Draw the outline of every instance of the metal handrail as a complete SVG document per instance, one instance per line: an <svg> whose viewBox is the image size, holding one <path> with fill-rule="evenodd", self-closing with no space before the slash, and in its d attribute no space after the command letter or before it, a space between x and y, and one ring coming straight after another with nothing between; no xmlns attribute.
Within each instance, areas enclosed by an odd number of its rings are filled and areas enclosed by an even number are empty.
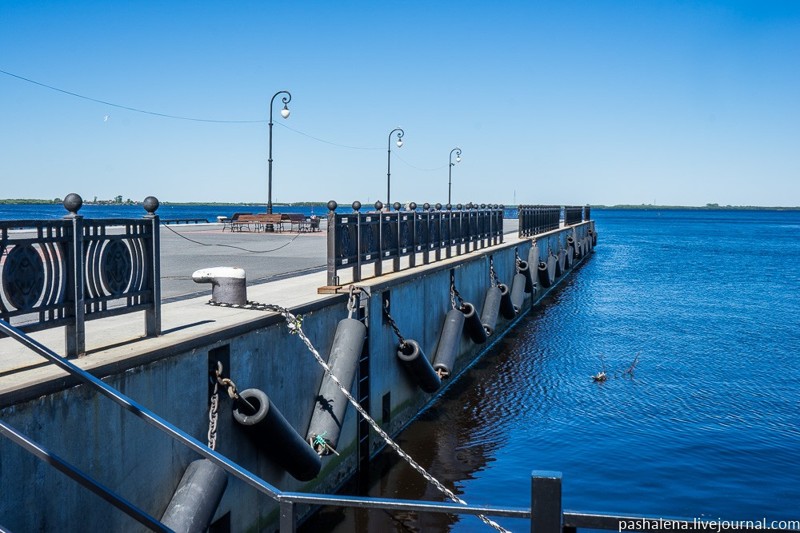
<svg viewBox="0 0 800 533"><path fill-rule="evenodd" d="M125 409L194 451L252 487L276 501L280 506L280 531L293 532L296 527L295 504L302 504L426 512L530 518L532 529L539 533L553 533L583 528L620 531L620 522L659 521L686 525L675 529L696 529L700 521L660 518L642 515L611 515L561 511L561 472L532 471L531 508L502 508L490 506L461 505L456 503L346 496L282 491L210 448L94 376L67 360L0 318L0 330L9 336L108 397ZM170 531L162 523L43 447L22 435L0 419L0 433L27 451L61 471L141 523L155 531ZM760 527L748 528L737 527L737 533L764 531ZM784 532L800 532L800 529L774 528ZM650 530L643 527L634 530Z"/></svg>
<svg viewBox="0 0 800 533"><path fill-rule="evenodd" d="M254 474L244 469L224 456L211 449L196 439L102 381L51 350L4 320L0 320L0 331L2 331L36 353L77 378L84 383L94 388L128 411L155 427L249 485L275 499L280 501L280 491Z"/></svg>
<svg viewBox="0 0 800 533"><path fill-rule="evenodd" d="M212 462L281 505L281 531L294 531L295 517L293 511L284 517L284 510L293 509L295 503L338 505L345 507L369 507L402 510L400 509L452 513L479 514L502 516L530 517L530 510L491 507L467 506L445 502L430 502L410 500L398 500L355 497L342 497L324 494L284 492L215 451L94 376L51 350L4 320L0 319L0 330L9 336L109 398L120 406ZM40 447L45 456L58 459L51 464L133 517L156 531L164 531L163 525L119 496L54 455ZM37 445L0 421L0 432L31 453L42 458L35 450ZM284 528L289 522L293 525Z"/></svg>
<svg viewBox="0 0 800 533"><path fill-rule="evenodd" d="M38 444L7 424L0 420L0 433L42 461L52 466L119 509L153 531L163 531L168 532L172 530L159 521L112 490L104 486L93 478L87 475L51 451Z"/></svg>

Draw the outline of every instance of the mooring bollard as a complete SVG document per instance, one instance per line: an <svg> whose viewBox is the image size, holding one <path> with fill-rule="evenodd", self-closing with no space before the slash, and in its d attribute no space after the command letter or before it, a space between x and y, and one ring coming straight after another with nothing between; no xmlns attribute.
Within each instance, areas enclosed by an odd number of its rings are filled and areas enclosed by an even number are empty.
<svg viewBox="0 0 800 533"><path fill-rule="evenodd" d="M247 303L246 284L246 275L244 269L233 267L213 267L197 270L192 274L192 278L195 283L210 283L212 286L212 301L219 304L238 305L244 305Z"/></svg>

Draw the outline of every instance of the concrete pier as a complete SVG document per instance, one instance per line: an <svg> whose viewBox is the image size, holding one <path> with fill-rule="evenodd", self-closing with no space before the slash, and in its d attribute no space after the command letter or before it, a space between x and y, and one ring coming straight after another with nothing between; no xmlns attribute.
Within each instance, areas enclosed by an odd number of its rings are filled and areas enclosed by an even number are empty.
<svg viewBox="0 0 800 533"><path fill-rule="evenodd" d="M190 274L199 267L238 266L248 271L248 300L284 306L303 317L302 327L321 355L327 359L337 322L349 315L346 294L318 294L318 289L326 284L324 265L324 234L231 234L214 225L179 228L180 236L162 227L163 281L162 336L144 338L138 313L87 322L86 354L74 362L203 442L208 431L209 363L225 361L224 375L231 378L240 390L253 387L263 390L297 432L305 435L324 372L298 338L289 331L281 315L245 309L210 307L210 287L192 283ZM0 339L0 418L156 516L161 516L187 465L198 457L91 391L8 338ZM355 381L367 380L368 412L390 435L399 432L433 397L419 389L396 360L397 340L382 314L384 300L390 298L392 315L406 337L415 339L430 358L435 350L445 315L450 308L450 280L453 275L462 298L480 308L490 281L490 260L501 282L511 284L517 256L528 259L532 240L507 233L503 244L358 283L370 297L362 299L360 310L368 330L365 373ZM0 515L11 530L89 530L130 530L138 527L130 518L75 487L74 482L4 439L0 439L0 484L20 488L0 499ZM330 492L356 471L365 451L358 446L358 418L351 407L345 412L337 454L324 457L321 474L309 482L296 481L250 443L232 421L230 400L222 396L216 450L282 490ZM235 479L230 481L214 519L229 522L232 531L269 530L277 526L277 503ZM588 222L536 236L540 259L565 249L568 237L584 238L594 223ZM453 370L454 377L481 354L487 345L476 345L464 334ZM33 337L58 352L64 341L62 327L33 333ZM525 296L523 312L556 286ZM511 320L500 318L493 339L503 335L521 315ZM374 435L368 438L367 457L385 444ZM274 252L241 256L238 249L268 250L286 245ZM195 242L226 245L205 247ZM572 273L569 268L556 284Z"/></svg>

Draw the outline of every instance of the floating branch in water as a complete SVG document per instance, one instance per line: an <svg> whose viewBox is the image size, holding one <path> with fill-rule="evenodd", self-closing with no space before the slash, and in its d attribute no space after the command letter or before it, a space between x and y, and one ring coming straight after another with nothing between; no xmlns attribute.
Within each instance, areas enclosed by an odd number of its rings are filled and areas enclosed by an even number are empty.
<svg viewBox="0 0 800 533"><path fill-rule="evenodd" d="M639 361L639 357L640 353L637 353L634 360L627 370L622 374L627 374L633 377L635 368Z"/></svg>
<svg viewBox="0 0 800 533"><path fill-rule="evenodd" d="M613 378L629 376L633 379L635 369L638 364L640 353L637 353L633 361L625 371L615 371L613 374ZM606 370L604 356L600 353L599 357L601 361L602 369L601 371L591 377L594 382L605 382L610 378Z"/></svg>

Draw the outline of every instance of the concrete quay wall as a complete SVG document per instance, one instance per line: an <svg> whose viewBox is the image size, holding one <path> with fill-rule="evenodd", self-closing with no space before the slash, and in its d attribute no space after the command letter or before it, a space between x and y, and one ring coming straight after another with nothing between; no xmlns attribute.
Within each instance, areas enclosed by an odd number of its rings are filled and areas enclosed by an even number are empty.
<svg viewBox="0 0 800 533"><path fill-rule="evenodd" d="M232 379L239 390L255 387L263 390L297 432L305 438L324 372L297 336L290 333L282 316L258 311L209 307L202 298L181 303L175 314L185 325L167 329L163 337L109 347L80 359L83 365L113 387L205 443L209 425L209 360L223 360L223 375ZM84 385L76 385L62 372L33 368L0 373L0 419L47 448L157 518L162 515L188 464L198 456ZM382 313L384 296L389 294L392 315L405 338L417 340L429 360L433 358L446 313L450 310L450 277L452 272L458 292L480 312L489 283L490 256L500 281L511 286L517 256L527 261L532 240L506 236L507 243L449 259L358 283L370 297L361 299L368 332L370 415L391 435L406 426L434 396L420 391L396 359L397 339ZM0 525L14 531L142 531L138 523L5 438L0 438ZM311 482L298 482L251 443L231 417L232 403L221 390L216 450L283 491L331 492L357 470L357 413L348 406L337 449L341 455L323 456L321 473ZM284 305L303 317L302 328L322 356L328 357L337 323L348 315L346 294L303 298L296 278L248 288L250 300ZM231 531L269 531L277 528L277 505L271 499L229 475L228 486L213 520L229 525ZM464 334L449 384L550 290L540 287L527 297L521 313L511 321L498 317L498 327L487 343L477 346ZM580 241L589 235L593 221L536 236L540 259L565 249L570 236ZM324 285L324 274L310 275L306 283L318 287ZM372 454L385 443L372 432L369 445ZM4 339L0 350L8 348L10 339ZM529 265L536 282L536 264Z"/></svg>

